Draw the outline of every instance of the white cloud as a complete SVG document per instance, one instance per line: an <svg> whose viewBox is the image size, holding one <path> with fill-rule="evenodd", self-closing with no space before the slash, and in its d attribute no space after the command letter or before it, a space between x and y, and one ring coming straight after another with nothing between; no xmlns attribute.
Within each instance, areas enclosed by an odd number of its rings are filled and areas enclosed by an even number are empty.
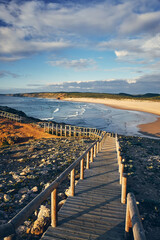
<svg viewBox="0 0 160 240"><path fill-rule="evenodd" d="M115 51L116 56L119 57L123 57L128 55L128 51Z"/></svg>
<svg viewBox="0 0 160 240"><path fill-rule="evenodd" d="M43 91L55 91L53 92L60 91L72 91L87 92L118 93L123 92L132 94L153 93L159 93L160 91L160 86L159 82L160 78L160 74L150 74L146 75L143 75L139 77L135 78L121 79L113 80L115 79L98 80L74 82L64 82L60 84L57 83L51 84L48 86L43 86L43 88L39 88L38 91L40 91L43 89Z"/></svg>
<svg viewBox="0 0 160 240"><path fill-rule="evenodd" d="M152 61L157 58L157 59L160 58L160 35L159 33L152 37L145 36L137 39L123 38L115 39L104 42L99 43L97 46L99 48L103 50L111 49L114 50L115 54L118 58L118 59L127 60L141 60L142 63L142 59L148 62L149 61L147 60Z"/></svg>
<svg viewBox="0 0 160 240"><path fill-rule="evenodd" d="M67 59L63 59L61 60L49 61L48 63L53 66L60 66L68 68L73 68L77 70L84 70L89 68L90 67L95 65L95 61L92 59L77 59L71 60Z"/></svg>
<svg viewBox="0 0 160 240"><path fill-rule="evenodd" d="M159 33L160 23L160 11L155 11L155 9L158 5L158 0L151 1L153 2L148 4L148 0L123 1L119 3L108 1L107 0L100 2L92 2L85 4L74 3L70 4L58 3L47 3L44 1L21 1L23 2L10 1L8 4L1 1L0 8L0 20L4 22L7 25L4 27L0 27L0 55L9 54L8 58L20 57L40 51L54 51L61 48L74 46L83 45L85 41L89 43L87 47L94 47L94 38L100 37L101 38L108 38L110 34L118 39L125 39L121 36L129 37L140 33L140 37L128 41L131 47L135 49L135 45L143 52L146 50L136 43L139 41L144 42L146 38L150 38L157 35ZM129 48L116 48L118 47L112 49L115 50L121 54L126 51L131 52ZM137 48L136 53L140 50Z"/></svg>

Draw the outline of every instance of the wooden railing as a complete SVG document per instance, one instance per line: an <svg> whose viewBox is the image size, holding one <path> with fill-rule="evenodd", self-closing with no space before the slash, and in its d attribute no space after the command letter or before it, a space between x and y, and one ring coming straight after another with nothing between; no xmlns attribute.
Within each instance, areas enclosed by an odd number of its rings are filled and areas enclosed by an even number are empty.
<svg viewBox="0 0 160 240"><path fill-rule="evenodd" d="M3 111L0 110L0 116L6 118L10 119L11 120L18 121L16 122L21 122L22 121L22 117L16 114L11 113Z"/></svg>
<svg viewBox="0 0 160 240"><path fill-rule="evenodd" d="M15 231L33 212L39 207L41 203L45 200L51 195L51 225L56 228L57 222L57 189L63 180L67 178L70 173L70 182L71 196L74 196L75 192L75 169L80 163L80 179L84 179L84 163L86 160L86 169L89 169L90 165L90 162L93 162L93 160L96 155L102 147L102 145L107 135L107 134L104 135L99 137L101 138L97 140L75 161L63 172L44 190L39 194L26 206L14 217L7 223L2 225L0 225L0 238L4 238L6 240L10 240L12 239L12 235L15 235Z"/></svg>
<svg viewBox="0 0 160 240"><path fill-rule="evenodd" d="M145 234L144 231L141 220L138 209L136 204L136 200L135 197L133 193L128 193L127 198L126 216L126 220L125 227L126 238L130 237L129 236L129 232L130 228L132 228L133 234L134 239L137 240L146 240Z"/></svg>
<svg viewBox="0 0 160 240"><path fill-rule="evenodd" d="M121 155L119 142L117 137L117 133L115 137L116 142L116 146L117 156L118 163L120 176L120 183L122 187L121 190L121 203L124 204L126 203L127 186L127 175L128 174L124 173L124 161L122 159Z"/></svg>
<svg viewBox="0 0 160 240"><path fill-rule="evenodd" d="M95 128L80 127L76 126L63 124L59 123L47 122L40 122L39 125L40 127L44 128L44 132L46 132L59 136L71 137L72 136L76 137L79 136L86 136L90 137L93 136L97 136L97 137L101 135L102 131Z"/></svg>
<svg viewBox="0 0 160 240"><path fill-rule="evenodd" d="M124 161L121 156L119 141L118 142L117 134L115 135L116 145L117 157L119 169L120 176L121 192L121 203L125 205L127 201L126 213L125 232L125 238L128 239L129 237L129 232L130 228L132 228L134 240L146 240L145 234L144 231L140 217L138 209L136 203L135 197L133 193L128 193L128 196L127 193L127 175L128 174L124 173ZM126 198L127 195L127 200Z"/></svg>

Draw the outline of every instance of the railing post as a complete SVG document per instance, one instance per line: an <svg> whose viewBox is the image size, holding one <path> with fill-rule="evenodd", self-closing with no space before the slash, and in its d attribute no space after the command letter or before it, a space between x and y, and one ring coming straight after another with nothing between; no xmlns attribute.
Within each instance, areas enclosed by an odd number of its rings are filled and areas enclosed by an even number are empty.
<svg viewBox="0 0 160 240"><path fill-rule="evenodd" d="M93 162L93 146L91 149L90 162Z"/></svg>
<svg viewBox="0 0 160 240"><path fill-rule="evenodd" d="M74 168L71 172L70 186L71 192L71 196L74 196L75 194L75 170Z"/></svg>
<svg viewBox="0 0 160 240"><path fill-rule="evenodd" d="M57 189L54 189L51 193L51 225L52 227L56 227L57 225Z"/></svg>
<svg viewBox="0 0 160 240"><path fill-rule="evenodd" d="M123 174L122 181L122 186L121 199L121 203L124 204L126 203L126 199L127 187L127 174Z"/></svg>
<svg viewBox="0 0 160 240"><path fill-rule="evenodd" d="M129 203L127 199L126 215L125 228L125 238L127 239L129 235L129 231L132 226L132 225L129 209Z"/></svg>
<svg viewBox="0 0 160 240"><path fill-rule="evenodd" d="M97 143L96 149L97 147L97 154L99 151L99 140Z"/></svg>
<svg viewBox="0 0 160 240"><path fill-rule="evenodd" d="M86 156L86 169L89 169L90 165L89 167L89 151Z"/></svg>
<svg viewBox="0 0 160 240"><path fill-rule="evenodd" d="M120 174L120 184L122 184L122 179L124 171L124 165L121 161Z"/></svg>
<svg viewBox="0 0 160 240"><path fill-rule="evenodd" d="M94 146L94 157L96 157L96 143Z"/></svg>
<svg viewBox="0 0 160 240"><path fill-rule="evenodd" d="M119 174L121 170L121 168L122 158L119 154L119 163L118 161L119 167Z"/></svg>
<svg viewBox="0 0 160 240"><path fill-rule="evenodd" d="M133 193L129 193L127 196L128 209L130 217L132 225L133 238L137 240L146 240L146 238L145 234L139 213L137 206L135 197ZM125 229L125 230L129 231L128 230L130 223L126 224L128 225Z"/></svg>
<svg viewBox="0 0 160 240"><path fill-rule="evenodd" d="M75 138L77 134L76 130L76 127L74 127L74 136Z"/></svg>
<svg viewBox="0 0 160 240"><path fill-rule="evenodd" d="M69 135L71 138L71 126L69 126Z"/></svg>
<svg viewBox="0 0 160 240"><path fill-rule="evenodd" d="M67 126L65 124L65 133L64 134L66 138L67 135Z"/></svg>
<svg viewBox="0 0 160 240"><path fill-rule="evenodd" d="M80 163L80 179L83 180L84 178L84 159L82 159Z"/></svg>
<svg viewBox="0 0 160 240"><path fill-rule="evenodd" d="M52 122L52 136L54 133L54 126Z"/></svg>
<svg viewBox="0 0 160 240"><path fill-rule="evenodd" d="M63 132L62 125L60 125L60 136L63 136Z"/></svg>
<svg viewBox="0 0 160 240"><path fill-rule="evenodd" d="M56 124L56 134L58 137L58 124Z"/></svg>

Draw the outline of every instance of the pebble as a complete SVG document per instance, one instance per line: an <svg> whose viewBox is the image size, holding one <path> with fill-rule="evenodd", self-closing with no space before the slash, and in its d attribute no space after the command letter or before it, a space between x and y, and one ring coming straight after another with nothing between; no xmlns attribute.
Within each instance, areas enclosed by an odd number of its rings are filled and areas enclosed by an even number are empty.
<svg viewBox="0 0 160 240"><path fill-rule="evenodd" d="M2 198L4 198L4 202L9 202L11 199L9 195L5 194L4 193L4 197Z"/></svg>
<svg viewBox="0 0 160 240"><path fill-rule="evenodd" d="M24 144L14 145L8 147L1 150L0 155L1 162L0 175L0 190L1 188L0 197L0 206L2 210L6 211L6 208L9 209L7 218L3 218L0 223L4 224L6 220L10 219L16 214L34 198L44 189L48 187L53 180L61 173L61 169L65 169L67 167L76 159L92 144L94 140L88 139L84 139L85 144L82 144L82 141L78 139L60 139L48 139L34 140ZM17 230L22 233L24 229L29 228L32 222L29 222L28 226L24 223L20 229ZM67 196L63 193L57 196L59 201L64 200L64 202ZM64 183L63 192L67 188ZM49 198L46 204L50 204Z"/></svg>

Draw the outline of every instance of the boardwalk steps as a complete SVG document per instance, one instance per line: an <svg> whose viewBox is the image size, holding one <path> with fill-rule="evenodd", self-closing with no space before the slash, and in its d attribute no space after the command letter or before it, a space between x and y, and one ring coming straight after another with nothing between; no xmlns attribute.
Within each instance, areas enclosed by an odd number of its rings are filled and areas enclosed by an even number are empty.
<svg viewBox="0 0 160 240"><path fill-rule="evenodd" d="M84 176L84 180L80 180L76 186L75 191L75 197L68 197L66 202L61 209L58 214L58 225L56 228L50 227L48 229L42 238L43 240L64 239L95 239L99 240L108 239L114 239L118 240L123 239L124 233L125 210L125 206L120 203L121 190L121 186L119 184L119 178L115 140L115 139L111 137L107 137L104 144L101 153L100 151L92 164L91 163L91 168L85 171Z"/></svg>

